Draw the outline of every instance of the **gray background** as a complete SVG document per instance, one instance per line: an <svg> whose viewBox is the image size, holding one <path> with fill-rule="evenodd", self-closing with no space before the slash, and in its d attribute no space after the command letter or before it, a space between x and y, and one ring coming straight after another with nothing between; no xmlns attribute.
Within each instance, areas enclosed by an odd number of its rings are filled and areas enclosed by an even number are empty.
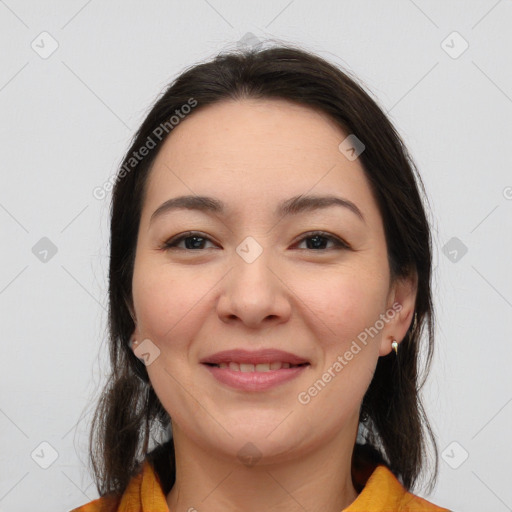
<svg viewBox="0 0 512 512"><path fill-rule="evenodd" d="M0 417L0 512L69 510L98 496L87 470L87 430L94 399L105 376L106 271L108 263L108 200L96 200L92 192L113 174L145 112L170 79L191 64L238 45L249 32L260 40L272 38L299 44L354 72L376 97L402 135L422 173L431 202L435 249L435 294L437 318L437 352L424 395L441 451L439 482L429 500L457 511L512 510L512 489L510 482L512 394L510 373L512 334L512 182L510 147L512 136L512 69L510 64L512 1L337 1L275 0L236 2L232 0L150 1L146 2L83 0L44 2L0 1L0 78L1 152L0 225L2 236L0 283L2 354Z"/></svg>

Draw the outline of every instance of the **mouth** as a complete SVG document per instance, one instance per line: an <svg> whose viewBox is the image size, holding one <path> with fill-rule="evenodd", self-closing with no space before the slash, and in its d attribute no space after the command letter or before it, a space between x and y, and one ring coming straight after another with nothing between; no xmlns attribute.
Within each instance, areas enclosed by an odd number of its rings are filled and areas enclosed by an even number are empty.
<svg viewBox="0 0 512 512"><path fill-rule="evenodd" d="M256 351L250 351L239 349L223 351L203 358L200 362L220 384L245 392L263 392L292 381L304 373L311 363L304 358L292 353L269 348Z"/></svg>
<svg viewBox="0 0 512 512"><path fill-rule="evenodd" d="M228 362L222 362L217 364L213 363L203 363L209 366L224 369L228 369L233 371L246 373L253 372L266 372L299 367L307 366L311 363L303 362L305 363L295 364L287 362L277 361L253 364L254 363L243 363L232 361Z"/></svg>
<svg viewBox="0 0 512 512"><path fill-rule="evenodd" d="M206 357L200 360L201 363L220 368L228 368L234 371L250 372L259 371L263 372L291 368L311 364L308 360L298 355L280 350L268 348L254 351L250 351L242 349L236 349L221 351Z"/></svg>

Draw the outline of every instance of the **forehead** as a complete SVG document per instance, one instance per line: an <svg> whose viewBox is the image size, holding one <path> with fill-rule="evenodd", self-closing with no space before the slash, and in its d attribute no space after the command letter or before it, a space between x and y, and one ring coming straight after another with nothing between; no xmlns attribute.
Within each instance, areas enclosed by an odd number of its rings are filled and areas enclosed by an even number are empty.
<svg viewBox="0 0 512 512"><path fill-rule="evenodd" d="M194 154L175 154L173 160L177 161L184 155L189 163L196 159L215 158L215 162L229 157L233 160L238 157L245 163L252 157L257 156L266 162L283 154L288 162L299 162L306 158L313 161L318 159L318 153L323 153L327 159L329 154L338 154L338 145L345 136L341 128L325 114L302 105L278 99L245 99L243 100L226 100L195 111L181 122L172 132L163 145L159 156L164 157L177 146L194 146Z"/></svg>
<svg viewBox="0 0 512 512"><path fill-rule="evenodd" d="M255 208L267 205L274 212L275 205L290 197L305 194L339 194L356 203L361 203L360 210L376 209L362 166L358 160L350 161L339 151L339 145L348 134L325 114L308 107L281 100L263 100L245 99L224 101L195 111L174 128L160 149L154 163L147 186L146 201L153 209L171 197L184 194L216 196L227 205L229 214L240 213L239 208Z"/></svg>

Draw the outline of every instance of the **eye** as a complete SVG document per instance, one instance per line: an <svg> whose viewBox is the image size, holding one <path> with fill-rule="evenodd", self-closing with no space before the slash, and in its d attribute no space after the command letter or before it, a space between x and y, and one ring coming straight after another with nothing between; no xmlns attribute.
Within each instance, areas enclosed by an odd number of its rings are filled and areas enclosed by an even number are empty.
<svg viewBox="0 0 512 512"><path fill-rule="evenodd" d="M195 250L195 251L203 249L205 243L209 242L213 243L208 237L204 236L200 233L191 231L177 236L170 239L163 244L161 248L165 250L174 249ZM316 252L327 250L324 246L326 242L330 242L334 244L333 249L350 249L349 245L338 237L322 231L317 231L308 233L299 240L299 243L310 241L314 243L308 243L306 249L313 250ZM178 247L183 242L185 242L185 247Z"/></svg>
<svg viewBox="0 0 512 512"><path fill-rule="evenodd" d="M161 248L165 250L171 249L175 249L196 250L201 249L205 241L210 241L210 239L204 236L198 232L189 232L176 236L165 242ZM185 241L185 247L177 247L183 241Z"/></svg>
<svg viewBox="0 0 512 512"><path fill-rule="evenodd" d="M345 242L339 238L333 235L320 231L316 231L307 234L298 241L301 243L312 239L313 243L309 243L307 248L310 249L315 250L315 252L326 250L323 246L325 242L332 242L334 245L333 249L350 249L350 246Z"/></svg>

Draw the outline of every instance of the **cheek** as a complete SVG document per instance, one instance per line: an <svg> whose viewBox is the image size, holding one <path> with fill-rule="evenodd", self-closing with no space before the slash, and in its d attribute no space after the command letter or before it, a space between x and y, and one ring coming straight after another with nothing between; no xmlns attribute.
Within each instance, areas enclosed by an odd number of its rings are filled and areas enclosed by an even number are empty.
<svg viewBox="0 0 512 512"><path fill-rule="evenodd" d="M200 281L191 276L187 277L188 273L182 270L171 269L168 265L143 264L139 261L134 270L134 275L132 284L135 309L140 337L150 339L160 350L158 357L146 368L153 388L164 407L178 424L185 423L189 419L201 415L200 407L196 400L190 400L190 396L185 390L194 390L193 368L190 364L188 351L190 340L195 338L202 325L197 320L197 316L202 314L201 309L202 304L201 299L208 292L208 287L200 288L194 283Z"/></svg>
<svg viewBox="0 0 512 512"><path fill-rule="evenodd" d="M321 419L326 428L332 428L333 432L352 415L357 415L359 406L372 379L379 356L379 336L370 337L365 330L374 325L379 316L383 312L382 308L385 304L382 283L371 279L364 279L361 272L354 274L336 277L332 274L329 282L323 286L311 286L304 298L307 309L315 313L309 315L311 323L309 327L315 334L319 349L319 365L309 383L310 387L303 389L298 401L302 404L308 402L308 410L314 416Z"/></svg>
<svg viewBox="0 0 512 512"><path fill-rule="evenodd" d="M383 311L386 295L385 282L382 277L374 278L369 274L365 274L364 269L346 269L339 272L331 272L322 279L317 276L307 284L307 293L302 293L302 299L309 309L312 324L316 325L315 331L321 330L322 340L329 340L335 345L355 339L364 329L373 325Z"/></svg>
<svg viewBox="0 0 512 512"><path fill-rule="evenodd" d="M171 268L167 266L145 265L141 264L134 269L133 285L133 297L138 326L142 330L141 335L154 339L157 343L161 343L170 338L181 339L179 333L191 328L189 317L192 317L198 304L207 291L198 287L199 280L185 277L186 273L181 270L171 272ZM180 279L175 279L178 272Z"/></svg>

